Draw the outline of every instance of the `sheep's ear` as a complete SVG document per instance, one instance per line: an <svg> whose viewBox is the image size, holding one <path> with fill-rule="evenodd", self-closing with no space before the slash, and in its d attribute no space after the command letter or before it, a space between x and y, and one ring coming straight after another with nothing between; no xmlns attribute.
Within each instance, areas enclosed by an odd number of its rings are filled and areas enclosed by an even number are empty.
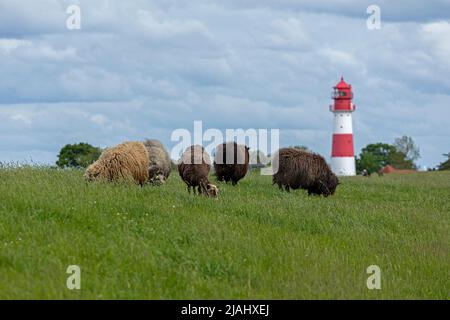
<svg viewBox="0 0 450 320"><path fill-rule="evenodd" d="M250 147L246 146L245 147L245 148L247 151L250 150Z"/></svg>

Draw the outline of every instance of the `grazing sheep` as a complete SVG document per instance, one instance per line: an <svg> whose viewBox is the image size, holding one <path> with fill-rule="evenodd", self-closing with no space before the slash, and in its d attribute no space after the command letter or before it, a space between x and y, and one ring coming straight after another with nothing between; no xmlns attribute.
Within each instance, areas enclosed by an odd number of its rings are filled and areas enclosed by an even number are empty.
<svg viewBox="0 0 450 320"><path fill-rule="evenodd" d="M371 176L371 172L366 169L363 169L361 173L361 175L365 177L369 177Z"/></svg>
<svg viewBox="0 0 450 320"><path fill-rule="evenodd" d="M84 176L87 181L103 181L107 182L118 181L126 181L138 183L142 186L148 181L148 177L149 159L148 152L143 143L139 142L125 142L114 147L104 150L99 159L87 168Z"/></svg>
<svg viewBox="0 0 450 320"><path fill-rule="evenodd" d="M208 180L208 175L211 167L210 162L211 164L210 158L203 147L199 145L195 145L186 149L182 155L178 166L178 170L181 178L186 183L189 194L192 187L195 195L196 187L197 187L199 193L211 197L218 198L218 188Z"/></svg>
<svg viewBox="0 0 450 320"><path fill-rule="evenodd" d="M171 167L171 161L170 157L168 153L160 141L152 139L148 139L144 141L144 145L147 149L149 156L149 169L148 167L149 175L149 179L150 183L164 183L170 175Z"/></svg>
<svg viewBox="0 0 450 320"><path fill-rule="evenodd" d="M232 185L236 185L238 181L242 179L247 173L249 165L249 148L243 145L239 145L235 142L230 142L219 145L216 149L216 153L214 162L215 174L219 182L220 181L224 181L228 184L228 181L232 181Z"/></svg>
<svg viewBox="0 0 450 320"><path fill-rule="evenodd" d="M277 183L280 189L284 186L286 190L302 188L307 190L309 195L314 194L323 195L326 197L334 193L339 182L336 176L329 167L322 156L301 150L292 148L281 148L275 156L274 161L274 165L278 164L278 170L273 176L273 184Z"/></svg>

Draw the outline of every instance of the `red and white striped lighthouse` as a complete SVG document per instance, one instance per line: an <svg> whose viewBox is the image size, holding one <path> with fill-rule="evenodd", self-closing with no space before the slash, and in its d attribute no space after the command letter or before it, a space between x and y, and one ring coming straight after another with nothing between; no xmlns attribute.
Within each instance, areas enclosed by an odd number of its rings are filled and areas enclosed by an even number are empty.
<svg viewBox="0 0 450 320"><path fill-rule="evenodd" d="M334 115L334 126L332 142L331 167L332 171L337 175L342 176L352 176L356 174L355 163L353 139L352 118L352 112L356 109L352 102L353 94L351 85L347 84L341 76L341 81L335 86L331 97L334 99L334 104L330 106L330 110Z"/></svg>

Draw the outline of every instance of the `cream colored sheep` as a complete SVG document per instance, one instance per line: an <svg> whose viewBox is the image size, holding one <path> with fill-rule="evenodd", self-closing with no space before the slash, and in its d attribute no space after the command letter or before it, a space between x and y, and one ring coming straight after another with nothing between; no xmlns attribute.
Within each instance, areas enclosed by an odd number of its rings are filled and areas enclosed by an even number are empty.
<svg viewBox="0 0 450 320"><path fill-rule="evenodd" d="M149 167L149 158L148 151L142 142L125 142L114 147L106 149L101 155L98 160L87 168L84 176L87 181L103 181L107 182L124 181L134 182L142 186L148 181L149 175L148 171Z"/></svg>

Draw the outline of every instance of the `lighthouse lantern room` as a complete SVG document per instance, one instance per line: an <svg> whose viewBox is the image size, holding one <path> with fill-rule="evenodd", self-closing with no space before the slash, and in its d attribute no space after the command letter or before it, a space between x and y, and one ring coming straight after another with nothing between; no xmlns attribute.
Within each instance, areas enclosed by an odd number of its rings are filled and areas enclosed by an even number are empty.
<svg viewBox="0 0 450 320"><path fill-rule="evenodd" d="M334 115L334 125L332 143L331 168L336 175L343 176L352 176L356 174L353 139L352 118L352 112L355 111L355 107L352 102L353 94L351 85L347 84L341 76L341 81L333 88L332 97L334 104L330 106L330 110Z"/></svg>

